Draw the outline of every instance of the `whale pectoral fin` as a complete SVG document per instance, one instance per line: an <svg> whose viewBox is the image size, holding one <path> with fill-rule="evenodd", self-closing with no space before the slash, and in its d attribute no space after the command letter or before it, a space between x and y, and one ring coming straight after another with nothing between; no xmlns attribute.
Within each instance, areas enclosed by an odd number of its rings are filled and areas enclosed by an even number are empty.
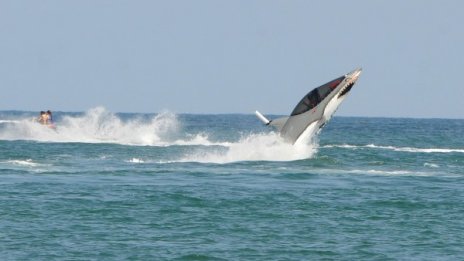
<svg viewBox="0 0 464 261"><path fill-rule="evenodd" d="M287 121L289 117L284 117L276 119L275 119L270 122L269 125L274 127L280 132Z"/></svg>

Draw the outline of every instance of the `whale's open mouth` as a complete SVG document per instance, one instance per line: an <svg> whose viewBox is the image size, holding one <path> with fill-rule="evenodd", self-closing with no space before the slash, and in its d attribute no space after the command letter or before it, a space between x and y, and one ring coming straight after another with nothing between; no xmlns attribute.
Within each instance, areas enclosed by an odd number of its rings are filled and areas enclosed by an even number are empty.
<svg viewBox="0 0 464 261"><path fill-rule="evenodd" d="M255 112L258 118L265 124L276 128L279 132L286 142L293 144L299 140L301 136L306 137L308 133L314 134L328 122L341 103L357 81L363 69L359 68L351 72L313 89L305 95L295 107L289 116L270 120L257 111Z"/></svg>
<svg viewBox="0 0 464 261"><path fill-rule="evenodd" d="M353 86L354 86L355 82L354 81L348 84L344 87L343 88L340 92L338 96L338 98L339 98L345 95L350 91Z"/></svg>

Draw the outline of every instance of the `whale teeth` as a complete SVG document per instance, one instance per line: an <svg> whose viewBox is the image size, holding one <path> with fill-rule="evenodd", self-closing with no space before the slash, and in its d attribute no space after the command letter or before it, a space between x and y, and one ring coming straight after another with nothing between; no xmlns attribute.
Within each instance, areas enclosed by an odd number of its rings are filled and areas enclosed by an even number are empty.
<svg viewBox="0 0 464 261"><path fill-rule="evenodd" d="M347 94L351 89L354 84L354 82L351 82L349 83L345 86L343 87L338 96L339 98Z"/></svg>

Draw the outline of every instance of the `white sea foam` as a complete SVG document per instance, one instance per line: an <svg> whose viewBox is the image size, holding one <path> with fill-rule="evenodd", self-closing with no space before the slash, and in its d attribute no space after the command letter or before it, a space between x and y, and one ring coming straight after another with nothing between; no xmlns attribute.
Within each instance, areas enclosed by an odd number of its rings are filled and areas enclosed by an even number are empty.
<svg viewBox="0 0 464 261"><path fill-rule="evenodd" d="M99 107L88 111L84 115L76 117L72 116L66 116L59 124L58 130L55 134L56 141L72 141L98 143L103 142L133 145L166 145L166 141L168 141L171 133L176 133L178 129L179 124L175 115L166 111L157 115L147 122L140 119L132 119L125 122L119 117L103 108Z"/></svg>
<svg viewBox="0 0 464 261"><path fill-rule="evenodd" d="M348 148L352 149L361 148L364 146L359 146L344 144L340 145L325 145L320 148Z"/></svg>
<svg viewBox="0 0 464 261"><path fill-rule="evenodd" d="M225 163L241 161L290 161L304 159L312 157L317 150L317 146L307 143L300 143L293 145L287 143L276 133L264 133L260 134L253 134L243 137L238 141L225 144L225 150L208 151L200 150L193 152L178 161L189 162L216 163Z"/></svg>
<svg viewBox="0 0 464 261"><path fill-rule="evenodd" d="M430 176L435 176L438 174L436 173L422 171L418 171L398 170L386 170L370 169L366 170L356 169L354 170L348 170L347 173L356 174L366 175L385 176L421 176L425 177Z"/></svg>
<svg viewBox="0 0 464 261"><path fill-rule="evenodd" d="M0 132L0 139L7 140L30 140L50 142L114 143L128 145L167 146L199 146L199 148L193 148L174 162L200 162L223 163L241 161L289 161L310 158L316 151L316 146L311 143L313 132L301 139L294 145L284 142L277 133L247 134L237 141L229 141L225 140L213 141L209 139L208 133L196 133L192 134L183 132L181 125L175 114L168 112L160 113L151 119L133 118L125 120L102 107L98 107L89 110L81 116L65 116L58 122L56 130L45 127L30 119L21 119L14 123L3 126ZM127 162L140 163L147 162L137 158L132 158Z"/></svg>
<svg viewBox="0 0 464 261"><path fill-rule="evenodd" d="M372 169L370 170L365 170L364 172L369 174L384 175L406 175L419 174L419 172L414 172L414 173L410 171L402 170L378 170Z"/></svg>
<svg viewBox="0 0 464 261"><path fill-rule="evenodd" d="M431 163L426 163L428 162L424 163L424 167L437 168L441 167L437 164Z"/></svg>
<svg viewBox="0 0 464 261"><path fill-rule="evenodd" d="M53 166L51 164L39 163L30 159L15 159L17 160L12 160L0 161L0 165L2 168L11 169L26 170L31 171L37 173L39 173L50 170Z"/></svg>
<svg viewBox="0 0 464 261"><path fill-rule="evenodd" d="M0 124L3 123L19 123L19 121L17 120L0 120Z"/></svg>
<svg viewBox="0 0 464 261"><path fill-rule="evenodd" d="M171 142L171 145L188 146L198 145L203 146L230 146L232 142L222 141L211 141L209 140L209 136L205 133L200 133L198 134L193 135L189 135L184 139L178 139Z"/></svg>
<svg viewBox="0 0 464 261"><path fill-rule="evenodd" d="M374 145L376 144L360 145L361 146L353 145L344 144L340 145L325 145L320 148L338 148L359 149L368 148L377 149L381 149L395 151L400 152L423 153L464 153L464 149L460 149L440 148L420 148L406 147L384 146Z"/></svg>
<svg viewBox="0 0 464 261"><path fill-rule="evenodd" d="M139 118L124 120L102 107L99 107L88 110L84 115L76 116L64 116L57 124L57 130L45 127L30 119L21 119L4 126L0 133L0 139L5 140L30 140L52 142L72 142L95 143L112 143L128 145L140 145L167 146L178 143L188 145L202 143L205 139L204 135L191 135L185 138L179 137L180 124L175 114L168 112L163 112L148 120Z"/></svg>
<svg viewBox="0 0 464 261"><path fill-rule="evenodd" d="M32 159L29 159L25 160L9 160L5 162L14 165L22 166L33 167L40 166L40 164L33 162Z"/></svg>
<svg viewBox="0 0 464 261"><path fill-rule="evenodd" d="M319 168L311 169L311 173L315 174L328 175L337 175L344 174L342 175L349 174L358 175L381 176L435 176L439 175L443 176L443 174L435 172L425 171L418 171L395 169L341 169L333 168L327 167L329 168ZM294 168L291 173L296 173L307 174L309 170L305 169L301 169L300 172Z"/></svg>
<svg viewBox="0 0 464 261"><path fill-rule="evenodd" d="M129 160L126 162L133 163L144 163L145 161L141 159L137 158L133 158Z"/></svg>

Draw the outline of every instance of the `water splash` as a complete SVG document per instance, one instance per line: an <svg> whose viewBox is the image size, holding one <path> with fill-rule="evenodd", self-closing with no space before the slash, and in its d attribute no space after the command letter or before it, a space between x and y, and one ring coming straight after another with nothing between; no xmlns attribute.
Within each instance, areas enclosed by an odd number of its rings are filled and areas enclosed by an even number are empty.
<svg viewBox="0 0 464 261"><path fill-rule="evenodd" d="M186 156L179 160L185 162L218 163L226 163L242 161L291 161L311 158L317 151L317 144L300 143L293 145L286 142L276 133L262 133L260 134L253 134L243 137L237 142L230 143L226 146L213 151L209 150L198 150Z"/></svg>
<svg viewBox="0 0 464 261"><path fill-rule="evenodd" d="M99 107L89 110L83 117L76 117L68 116L64 117L58 130L59 141L74 141L74 140L86 142L104 142L131 145L164 145L171 139L170 135L178 132L179 124L175 114L168 112L164 112L157 115L147 121L140 118L132 119L125 121L116 115L103 108Z"/></svg>
<svg viewBox="0 0 464 261"><path fill-rule="evenodd" d="M126 145L157 146L163 147L172 146L182 146L179 150L173 149L175 155L164 155L162 161L176 162L224 163L242 161L290 161L311 158L317 150L317 144L312 141L313 131L294 145L286 143L276 132L246 134L237 140L211 140L207 129L194 133L189 133L182 129L182 125L176 114L166 111L149 118L140 116L123 117L109 111L102 107L96 107L80 115L63 115L56 124L57 128L52 129L39 124L34 120L29 118L17 119L10 122L5 122L0 125L0 140L29 140L45 142L112 143ZM133 163L144 163L152 161L146 158L142 160L136 156L129 160ZM160 159L153 159L156 163Z"/></svg>
<svg viewBox="0 0 464 261"><path fill-rule="evenodd" d="M39 124L32 119L21 119L3 126L0 132L0 139L5 140L30 140L48 142L72 142L95 143L113 143L129 145L155 145L162 146L169 145L179 130L180 124L175 114L168 112L163 112L148 120L139 118L124 120L115 114L102 107L99 107L88 110L84 115L76 116L64 116L60 121L56 123L57 129L52 129Z"/></svg>

